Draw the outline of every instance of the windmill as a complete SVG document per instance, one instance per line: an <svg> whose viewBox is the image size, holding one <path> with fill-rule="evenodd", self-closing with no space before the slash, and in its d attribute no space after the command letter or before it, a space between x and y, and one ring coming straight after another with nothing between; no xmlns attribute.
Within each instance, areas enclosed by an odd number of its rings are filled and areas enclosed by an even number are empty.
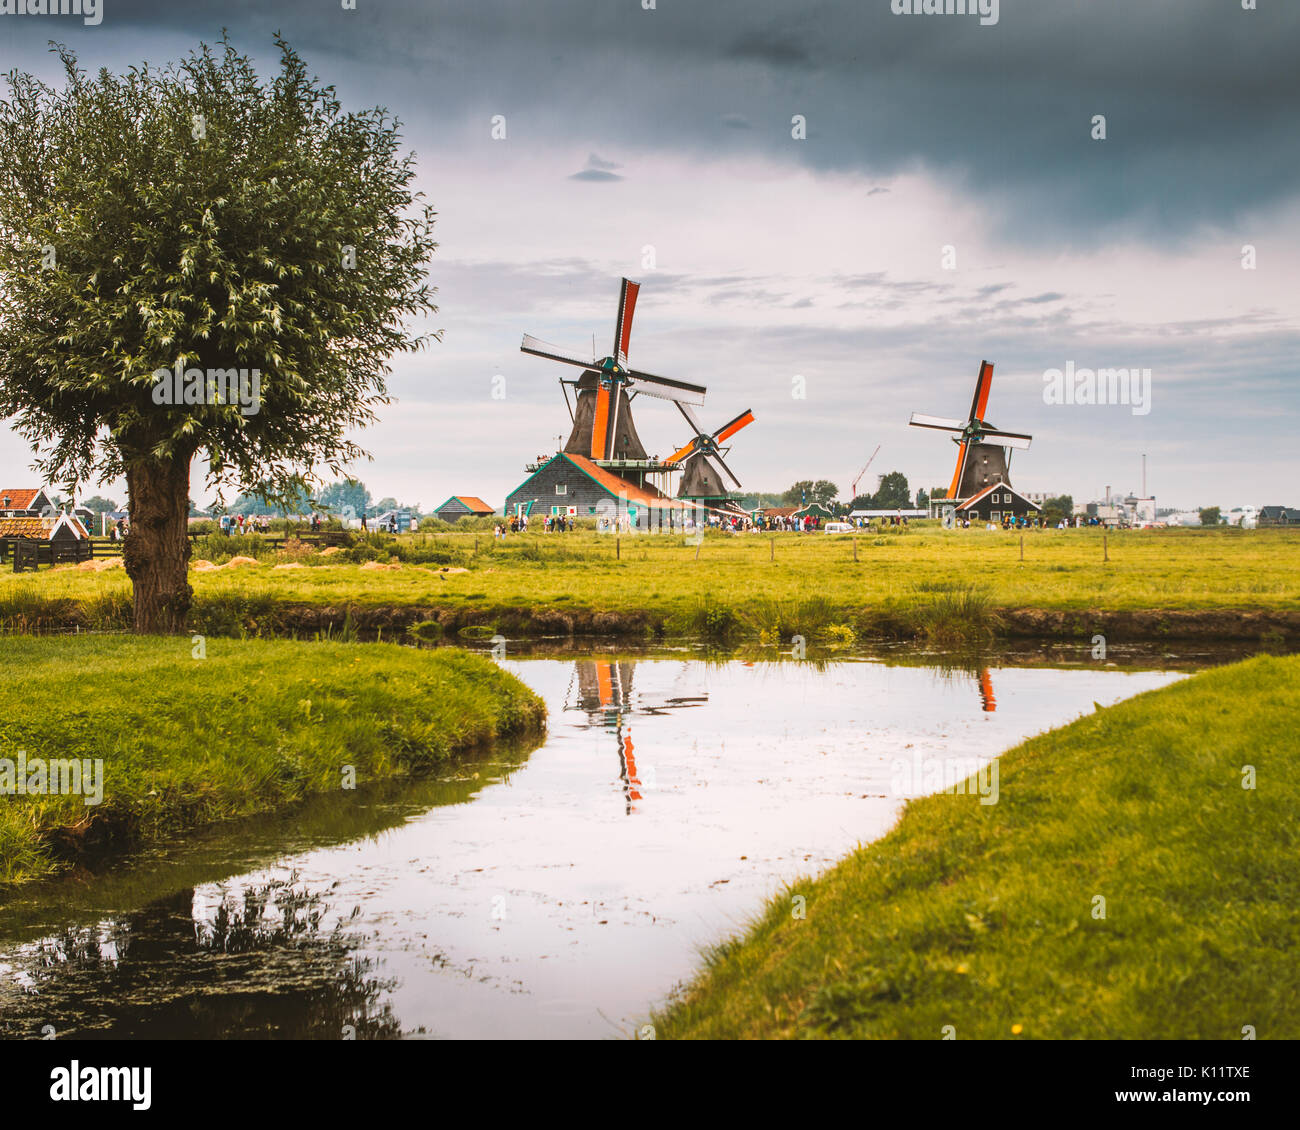
<svg viewBox="0 0 1300 1130"><path fill-rule="evenodd" d="M569 384L576 390L576 407L569 408L574 424L563 452L587 457L596 462L621 467L629 463L639 465L641 482L647 472L662 472L675 469L649 457L638 436L631 416L630 399L640 394L685 404L702 405L706 387L629 368L627 363L633 316L641 284L622 278L612 354L603 358L588 358L552 345L525 334L520 351L585 370L574 380L561 379L567 404Z"/></svg>
<svg viewBox="0 0 1300 1130"><path fill-rule="evenodd" d="M738 489L742 486L723 458L724 443L755 420L751 410L746 410L712 434L706 432L688 406L678 401L677 406L695 434L687 444L667 458L666 463L682 466L683 476L678 493L678 498L721 501L729 501L729 496L717 467L721 467Z"/></svg>
<svg viewBox="0 0 1300 1130"><path fill-rule="evenodd" d="M1009 449L1027 449L1032 439L1031 435L1001 431L984 419L992 381L993 363L982 361L968 418L965 422L958 420L913 413L909 422L913 426L958 433L952 438L959 448L954 475L946 498L952 500L968 500L994 483L999 482L1009 485Z"/></svg>

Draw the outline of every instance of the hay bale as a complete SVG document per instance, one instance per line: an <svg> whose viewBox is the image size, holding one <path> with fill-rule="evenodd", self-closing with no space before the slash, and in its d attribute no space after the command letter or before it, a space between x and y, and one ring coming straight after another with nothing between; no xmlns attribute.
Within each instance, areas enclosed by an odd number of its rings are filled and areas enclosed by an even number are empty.
<svg viewBox="0 0 1300 1130"><path fill-rule="evenodd" d="M301 563L295 563L286 563L273 566L272 571L305 569L307 567Z"/></svg>
<svg viewBox="0 0 1300 1130"><path fill-rule="evenodd" d="M221 568L234 569L249 566L256 566L260 563L254 558L246 556L234 556Z"/></svg>
<svg viewBox="0 0 1300 1130"><path fill-rule="evenodd" d="M401 568L400 563L395 563L387 564L375 561L369 561L359 566L362 571L386 571L397 570Z"/></svg>

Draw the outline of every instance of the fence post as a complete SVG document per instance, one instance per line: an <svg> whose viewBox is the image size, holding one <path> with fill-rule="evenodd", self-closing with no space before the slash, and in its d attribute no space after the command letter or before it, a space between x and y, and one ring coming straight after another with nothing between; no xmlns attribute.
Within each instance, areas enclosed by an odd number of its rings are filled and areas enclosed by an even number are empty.
<svg viewBox="0 0 1300 1130"><path fill-rule="evenodd" d="M770 561L774 561L775 542L775 538L770 538Z"/></svg>
<svg viewBox="0 0 1300 1130"><path fill-rule="evenodd" d="M619 536L616 536L616 560L621 559L621 540Z"/></svg>
<svg viewBox="0 0 1300 1130"><path fill-rule="evenodd" d="M1019 558L1022 563L1024 559L1024 536L1022 533L1020 536L1020 551Z"/></svg>
<svg viewBox="0 0 1300 1130"><path fill-rule="evenodd" d="M1103 534L1103 555L1104 562L1108 562L1108 535Z"/></svg>
<svg viewBox="0 0 1300 1130"><path fill-rule="evenodd" d="M858 550L857 539L855 536L852 540L853 544L853 558L854 562L858 562Z"/></svg>

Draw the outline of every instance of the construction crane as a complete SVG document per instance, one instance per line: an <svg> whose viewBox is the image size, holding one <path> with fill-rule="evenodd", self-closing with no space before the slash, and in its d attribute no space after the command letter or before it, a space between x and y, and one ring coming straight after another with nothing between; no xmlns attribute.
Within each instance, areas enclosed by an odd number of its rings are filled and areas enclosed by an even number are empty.
<svg viewBox="0 0 1300 1130"><path fill-rule="evenodd" d="M858 485L864 476L881 449L879 444L865 465L852 482L852 488L851 501L858 497Z"/></svg>

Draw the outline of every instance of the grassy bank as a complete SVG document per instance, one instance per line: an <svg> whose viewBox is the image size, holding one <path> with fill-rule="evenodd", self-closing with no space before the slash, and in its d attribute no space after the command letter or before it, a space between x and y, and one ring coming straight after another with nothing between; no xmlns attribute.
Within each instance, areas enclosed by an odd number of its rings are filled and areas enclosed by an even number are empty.
<svg viewBox="0 0 1300 1130"><path fill-rule="evenodd" d="M201 824L276 809L305 796L344 789L349 765L359 786L385 778L427 772L462 751L499 736L537 731L544 722L544 705L526 686L488 660L459 650L419 651L405 647L207 639L206 658L196 658L189 638L80 637L0 639L0 666L7 674L9 703L0 722L0 759L103 759L103 803L86 805L84 795L0 795L0 884L32 879L93 851L157 840Z"/></svg>
<svg viewBox="0 0 1300 1130"><path fill-rule="evenodd" d="M1000 531L927 529L867 535L711 535L697 548L680 537L528 533L498 542L484 534L412 535L390 543L397 558L388 568L310 553L194 572L194 629L212 634L312 633L341 627L348 613L371 630L402 631L415 619L438 619L451 635L470 625L517 635L617 634L631 636L680 635L749 639L837 632L936 639L1014 635L1045 638L1091 634L1102 611L1133 638L1166 634L1300 637L1300 531L1164 530L1104 534L1096 530L1032 531L1022 534ZM121 572L91 573L68 567L35 574L0 574L0 629L33 632L58 627L123 628L130 624L129 584ZM373 543L352 552L383 556Z"/></svg>
<svg viewBox="0 0 1300 1130"><path fill-rule="evenodd" d="M1020 745L1001 758L999 800L983 807L975 795L942 794L911 802L891 834L847 858L820 879L793 884L745 935L710 953L703 975L656 1022L660 1038L840 1037L941 1039L950 1025L957 1039L1065 1038L1240 1039L1249 1024L1261 1039L1300 1038L1300 978L1294 958L1300 946L1300 836L1294 815L1300 808L1300 658L1264 657L1216 670L1122 703ZM806 919L792 917L792 896L806 897ZM1256 789L1243 789L1243 766L1255 767Z"/></svg>

